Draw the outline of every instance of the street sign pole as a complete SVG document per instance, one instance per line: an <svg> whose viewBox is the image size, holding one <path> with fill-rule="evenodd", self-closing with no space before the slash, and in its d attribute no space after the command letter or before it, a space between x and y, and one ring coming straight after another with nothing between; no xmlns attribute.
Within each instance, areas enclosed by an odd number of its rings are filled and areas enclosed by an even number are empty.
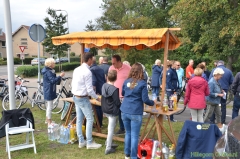
<svg viewBox="0 0 240 159"><path fill-rule="evenodd" d="M40 66L40 42L41 42L45 39L46 33L43 27L39 24L34 24L30 27L29 31L29 35L32 40L38 43L38 61L39 59L38 64L38 81L41 82Z"/></svg>
<svg viewBox="0 0 240 159"><path fill-rule="evenodd" d="M37 25L37 31L38 37L37 35L38 39L38 61L39 59L38 64L38 80L41 84L40 71L40 44L39 31L40 28L39 27L41 26Z"/></svg>
<svg viewBox="0 0 240 159"><path fill-rule="evenodd" d="M7 62L8 80L9 101L10 109L11 110L16 108L15 97L15 84L14 69L13 54L12 37L12 29L11 18L10 5L10 1L8 0L3 0L4 16L5 28L6 40L6 44Z"/></svg>

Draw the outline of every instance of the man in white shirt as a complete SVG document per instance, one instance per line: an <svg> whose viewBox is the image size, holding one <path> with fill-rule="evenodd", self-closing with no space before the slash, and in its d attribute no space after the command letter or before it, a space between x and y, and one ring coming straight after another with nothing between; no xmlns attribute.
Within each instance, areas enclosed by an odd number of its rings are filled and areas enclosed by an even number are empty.
<svg viewBox="0 0 240 159"><path fill-rule="evenodd" d="M79 140L79 148L87 147L87 149L97 149L101 147L103 145L95 143L92 138L92 134L93 120L94 122L92 107L89 98L89 96L100 101L100 100L93 89L92 82L92 74L90 70L90 66L91 66L93 62L92 57L93 59L93 55L90 53L85 53L84 56L84 63L80 66L74 69L73 73L72 84L72 92L74 95L73 99L75 103L77 120L76 122L77 128L77 133ZM84 137L82 133L82 123L85 115L87 123L86 126L86 140L85 142Z"/></svg>

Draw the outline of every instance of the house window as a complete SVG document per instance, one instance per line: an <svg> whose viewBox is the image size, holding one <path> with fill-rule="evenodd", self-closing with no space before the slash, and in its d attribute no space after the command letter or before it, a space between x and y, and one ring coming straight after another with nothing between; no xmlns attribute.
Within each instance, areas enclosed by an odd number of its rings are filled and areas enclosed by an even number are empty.
<svg viewBox="0 0 240 159"><path fill-rule="evenodd" d="M27 42L21 42L21 45L28 45Z"/></svg>
<svg viewBox="0 0 240 159"><path fill-rule="evenodd" d="M21 41L27 41L27 38L21 38Z"/></svg>
<svg viewBox="0 0 240 159"><path fill-rule="evenodd" d="M2 47L6 47L6 42L4 41L2 41Z"/></svg>

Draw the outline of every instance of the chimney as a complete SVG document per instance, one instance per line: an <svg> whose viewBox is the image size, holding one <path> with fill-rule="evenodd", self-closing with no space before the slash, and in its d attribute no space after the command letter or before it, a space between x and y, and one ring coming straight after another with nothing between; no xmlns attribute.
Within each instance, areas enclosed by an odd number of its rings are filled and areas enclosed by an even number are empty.
<svg viewBox="0 0 240 159"><path fill-rule="evenodd" d="M2 34L2 28L0 28L0 37Z"/></svg>

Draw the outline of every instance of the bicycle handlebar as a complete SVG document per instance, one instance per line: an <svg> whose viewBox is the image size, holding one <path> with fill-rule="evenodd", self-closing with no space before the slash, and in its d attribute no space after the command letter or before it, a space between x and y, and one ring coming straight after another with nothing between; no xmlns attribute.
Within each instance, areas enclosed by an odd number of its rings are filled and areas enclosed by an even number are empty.
<svg viewBox="0 0 240 159"><path fill-rule="evenodd" d="M7 79L0 79L1 80L7 82L9 80Z"/></svg>
<svg viewBox="0 0 240 159"><path fill-rule="evenodd" d="M62 77L62 80L66 81L64 80L72 79L72 77Z"/></svg>

